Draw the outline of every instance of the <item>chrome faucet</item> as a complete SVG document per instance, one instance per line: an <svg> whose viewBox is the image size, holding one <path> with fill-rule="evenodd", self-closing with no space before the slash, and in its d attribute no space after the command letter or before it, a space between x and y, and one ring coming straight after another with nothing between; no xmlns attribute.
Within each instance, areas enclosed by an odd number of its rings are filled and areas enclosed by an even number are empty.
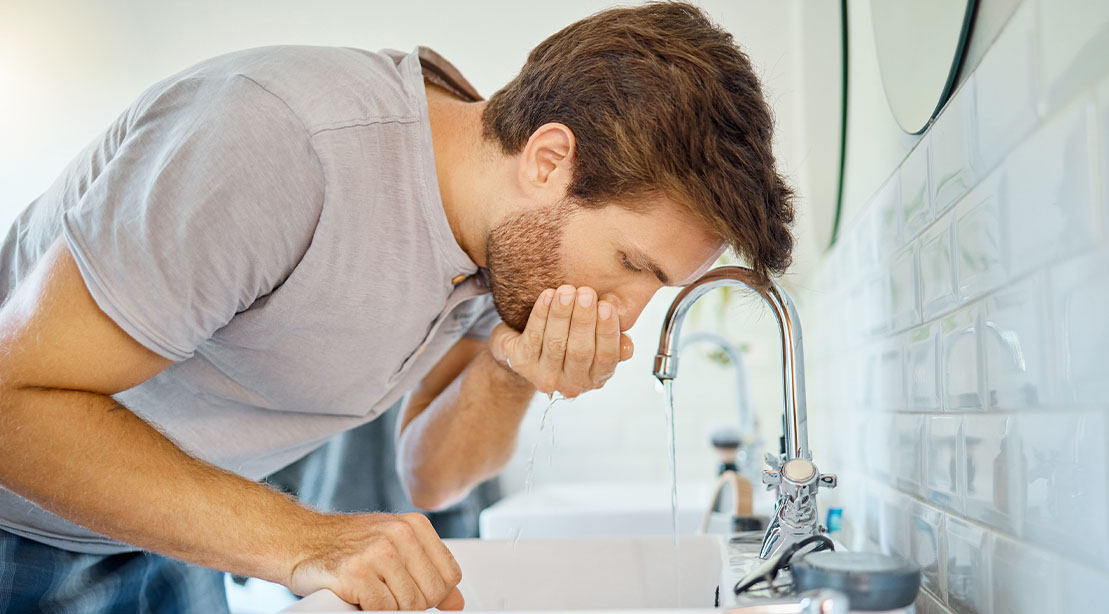
<svg viewBox="0 0 1109 614"><path fill-rule="evenodd" d="M791 298L776 282L766 280L747 267L726 266L713 269L681 291L671 305L664 320L653 373L660 381L671 380L677 377L678 358L677 351L682 324L692 305L701 297L713 289L724 286L744 286L758 293L770 307L779 325L783 364L784 423L785 454L781 456L766 454L772 469L764 471L762 480L769 488L777 487L777 496L774 517L769 524L760 549L760 558L767 559L786 546L824 531L818 520L816 493L819 487L836 487L836 475L821 475L812 461L808 446L801 325Z"/></svg>

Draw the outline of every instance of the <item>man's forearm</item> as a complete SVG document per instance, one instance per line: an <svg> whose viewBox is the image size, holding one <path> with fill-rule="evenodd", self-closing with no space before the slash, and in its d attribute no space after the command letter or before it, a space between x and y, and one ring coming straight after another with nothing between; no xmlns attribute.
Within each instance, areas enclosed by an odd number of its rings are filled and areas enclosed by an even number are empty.
<svg viewBox="0 0 1109 614"><path fill-rule="evenodd" d="M497 364L488 350L482 350L459 376L404 428L398 444L398 468L415 506L425 509L440 509L463 498L475 485L497 474L512 457L520 424L536 389L527 381Z"/></svg>
<svg viewBox="0 0 1109 614"><path fill-rule="evenodd" d="M188 456L156 430L108 397L95 393L27 388L0 392L0 481L5 487L76 523L130 544L204 566L285 583L288 574L324 517L304 508L276 491Z"/></svg>

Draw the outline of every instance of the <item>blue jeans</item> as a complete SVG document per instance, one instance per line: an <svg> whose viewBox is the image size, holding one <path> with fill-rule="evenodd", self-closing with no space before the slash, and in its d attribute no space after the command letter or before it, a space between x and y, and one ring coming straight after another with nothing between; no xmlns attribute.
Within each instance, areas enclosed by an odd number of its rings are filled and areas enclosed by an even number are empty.
<svg viewBox="0 0 1109 614"><path fill-rule="evenodd" d="M123 613L179 613L228 614L223 573L146 552L135 552L112 555L85 554L60 549L0 530L0 612L24 613L47 612L52 614Z"/></svg>

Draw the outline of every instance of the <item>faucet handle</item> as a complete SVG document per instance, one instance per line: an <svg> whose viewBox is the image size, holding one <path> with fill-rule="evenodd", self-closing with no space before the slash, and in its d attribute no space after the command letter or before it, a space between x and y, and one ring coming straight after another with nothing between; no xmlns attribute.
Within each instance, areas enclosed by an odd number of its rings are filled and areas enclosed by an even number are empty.
<svg viewBox="0 0 1109 614"><path fill-rule="evenodd" d="M838 483L838 477L834 474L821 474L819 477L818 484L820 487L831 488L835 488Z"/></svg>
<svg viewBox="0 0 1109 614"><path fill-rule="evenodd" d="M781 482L781 476L780 472L773 470L764 470L761 479L762 483L766 485L768 490L780 484Z"/></svg>
<svg viewBox="0 0 1109 614"><path fill-rule="evenodd" d="M784 461L781 455L769 452L766 452L764 458L765 462L770 466L773 471L779 471L783 465Z"/></svg>

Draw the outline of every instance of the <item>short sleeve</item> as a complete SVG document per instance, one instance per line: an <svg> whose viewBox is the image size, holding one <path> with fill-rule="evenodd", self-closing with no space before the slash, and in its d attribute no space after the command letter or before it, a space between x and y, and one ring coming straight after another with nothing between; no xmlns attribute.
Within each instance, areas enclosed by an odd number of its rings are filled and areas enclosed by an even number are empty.
<svg viewBox="0 0 1109 614"><path fill-rule="evenodd" d="M481 313L477 319L464 334L464 337L473 339L484 340L488 340L492 331L501 320L500 316L490 301L490 305Z"/></svg>
<svg viewBox="0 0 1109 614"><path fill-rule="evenodd" d="M322 207L324 184L321 167L304 126L283 101L244 75L192 77L152 88L140 100L114 156L62 220L62 233L89 290L99 307L133 338L156 353L175 361L189 358L201 342L287 278L309 246Z"/></svg>

